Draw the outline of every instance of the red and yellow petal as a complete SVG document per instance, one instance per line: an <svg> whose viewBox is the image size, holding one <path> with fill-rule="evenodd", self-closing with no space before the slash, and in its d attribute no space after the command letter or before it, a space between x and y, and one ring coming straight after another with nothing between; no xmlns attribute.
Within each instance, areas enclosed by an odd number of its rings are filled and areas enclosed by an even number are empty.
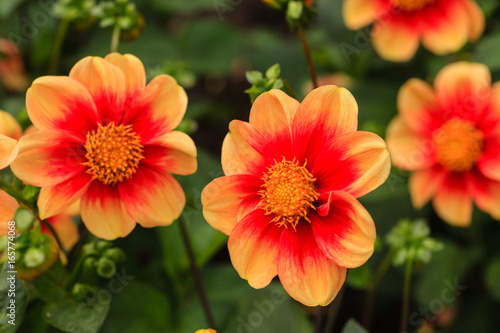
<svg viewBox="0 0 500 333"><path fill-rule="evenodd" d="M97 123L100 119L96 105L88 89L78 81L67 77L45 76L35 80L32 85L27 91L26 100L27 111L31 121L39 130L48 129L59 129L73 131L81 135L85 135L90 130L95 128Z"/></svg>
<svg viewBox="0 0 500 333"><path fill-rule="evenodd" d="M226 136L223 143L221 157L223 170L225 175L244 174L251 174L260 178L265 170L265 167L274 164L274 160L281 160L283 156L277 154L267 143L263 137L251 124L237 120L233 120L229 126L229 132Z"/></svg>
<svg viewBox="0 0 500 333"><path fill-rule="evenodd" d="M38 201L38 205L40 218L45 219L54 216L63 212L75 202L82 197L89 187L92 180L92 175L82 172L75 176L58 184L50 186L44 187L40 190Z"/></svg>
<svg viewBox="0 0 500 333"><path fill-rule="evenodd" d="M252 106L249 122L275 150L281 152L286 158L291 158L292 147L291 136L291 126L296 112L300 103L280 90L273 89L271 91L264 93L257 98Z"/></svg>
<svg viewBox="0 0 500 333"><path fill-rule="evenodd" d="M399 168L407 170L421 170L432 166L436 163L434 142L429 138L424 137L416 133L409 128L399 116L397 116L392 120L387 129L386 140L388 149L390 153L393 164Z"/></svg>
<svg viewBox="0 0 500 333"><path fill-rule="evenodd" d="M310 225L306 222L297 224L296 230L290 227L283 230L278 257L278 275L283 286L290 296L296 300L307 306L314 306L318 305L325 306L332 302L344 283L346 276L346 268L338 266L335 262L329 259L319 247L315 239Z"/></svg>
<svg viewBox="0 0 500 333"><path fill-rule="evenodd" d="M484 30L485 26L485 18L483 13L479 5L475 1L469 0L463 0L463 4L466 8L469 18L469 39L473 41L477 40L482 34Z"/></svg>
<svg viewBox="0 0 500 333"><path fill-rule="evenodd" d="M242 279L246 279L253 288L262 288L268 285L278 272L276 260L280 244L280 240L283 229L271 222L273 216L265 215L263 210L255 210L239 221L231 232L228 242L228 247L232 264Z"/></svg>
<svg viewBox="0 0 500 333"><path fill-rule="evenodd" d="M468 178L467 180L471 188L472 188L474 200L479 209L491 215L494 219L500 220L500 181L491 180L487 178L479 172L473 171L468 174Z"/></svg>
<svg viewBox="0 0 500 333"><path fill-rule="evenodd" d="M174 174L185 175L193 174L197 169L197 162L196 158L197 154L196 147L192 139L185 133L177 131L172 131L158 138L158 142L155 144L150 144L146 146L143 153L145 158L143 163L154 166Z"/></svg>
<svg viewBox="0 0 500 333"><path fill-rule="evenodd" d="M345 24L349 29L358 29L368 25L384 14L388 11L390 6L388 2L381 1L377 0L344 0L343 3L342 13Z"/></svg>
<svg viewBox="0 0 500 333"><path fill-rule="evenodd" d="M484 146L483 147L482 155L477 163L477 166L482 173L487 177L493 180L500 181L500 159L499 155L500 151L500 135L489 138L483 142Z"/></svg>
<svg viewBox="0 0 500 333"><path fill-rule="evenodd" d="M17 140L11 138L0 134L0 170L5 168L10 165L12 161L16 158L17 154L18 154L19 148Z"/></svg>
<svg viewBox="0 0 500 333"><path fill-rule="evenodd" d="M146 85L146 75L144 66L140 60L136 56L129 54L112 53L107 55L104 59L114 65L121 69L121 70L125 75L126 84L126 88L127 94L130 98L144 89Z"/></svg>
<svg viewBox="0 0 500 333"><path fill-rule="evenodd" d="M182 188L173 176L162 170L142 165L131 179L118 185L121 197L131 217L144 227L168 226L179 217L185 205L186 199Z"/></svg>
<svg viewBox="0 0 500 333"><path fill-rule="evenodd" d="M13 139L18 140L19 140L22 134L22 129L20 125L17 121L12 115L7 112L0 110L0 135L4 135Z"/></svg>
<svg viewBox="0 0 500 333"><path fill-rule="evenodd" d="M472 195L469 190L465 178L465 174L461 173L448 173L441 187L439 187L434 198L433 203L434 208L439 217L451 225L463 227L469 226L471 222L473 208L472 199Z"/></svg>
<svg viewBox="0 0 500 333"><path fill-rule="evenodd" d="M16 212L19 207L17 201L4 191L0 190L0 235L5 235L9 232L8 226L8 222L13 220Z"/></svg>
<svg viewBox="0 0 500 333"><path fill-rule="evenodd" d="M113 240L117 238L127 236L134 228L136 224L127 212L123 203L117 186L112 187L104 184L98 181L94 181L83 196L81 203L81 214L82 220L90 233L100 238L108 240Z"/></svg>
<svg viewBox="0 0 500 333"><path fill-rule="evenodd" d="M373 46L379 55L384 59L396 62L404 62L410 60L416 52L419 46L420 34L417 26L411 24L412 22L396 16L391 16L390 20L378 22L375 25L372 31L371 35Z"/></svg>
<svg viewBox="0 0 500 333"><path fill-rule="evenodd" d="M319 193L340 190L345 191L351 194L355 197L360 197L372 191L384 183L390 173L391 165L389 153L385 141L375 134L367 132L358 131L356 132L346 133L336 136L324 144L323 148L319 153L322 159L317 159L311 169L312 173L317 180L315 185Z"/></svg>
<svg viewBox="0 0 500 333"><path fill-rule="evenodd" d="M70 72L69 77L83 84L90 92L94 100L101 117L102 122L106 124L112 122L117 124L121 121L123 113L126 97L126 79L124 74L121 69L100 57L86 57L74 65Z"/></svg>
<svg viewBox="0 0 500 333"><path fill-rule="evenodd" d="M426 18L422 30L422 43L427 49L436 54L442 55L457 51L466 43L469 38L471 28L470 17L465 6L459 1L446 1L449 3L437 4L425 12Z"/></svg>
<svg viewBox="0 0 500 333"><path fill-rule="evenodd" d="M256 177L248 175L232 175L215 179L206 186L203 191L201 196L201 200L203 207L203 214L208 223L214 228L228 235L229 235L238 221L238 214L240 205L244 199L250 196L258 196L258 192L261 188L261 180Z"/></svg>
<svg viewBox="0 0 500 333"><path fill-rule="evenodd" d="M433 119L431 112L436 106L436 99L432 88L426 81L414 78L407 81L400 89L398 94L397 103L399 113L403 120L414 132L422 134L432 133L432 131L437 125Z"/></svg>
<svg viewBox="0 0 500 333"><path fill-rule="evenodd" d="M86 161L85 156L85 151L83 147L82 137L68 131L46 130L33 132L22 137L19 142L19 152L17 158L11 163L11 168L15 175L25 182L33 185L42 187L58 184L79 174L86 168L82 163Z"/></svg>
<svg viewBox="0 0 500 333"><path fill-rule="evenodd" d="M347 193L343 192L332 192L330 200L330 208L327 216L321 216L314 213L310 214L311 225L314 236L319 247L329 259L333 260L337 265L348 268L353 268L358 267L365 263L373 253L376 236L375 226L370 215L366 210L354 197Z"/></svg>
<svg viewBox="0 0 500 333"><path fill-rule="evenodd" d="M435 194L436 192L441 186L446 176L446 172L441 166L437 165L428 169L420 170L415 172L410 176L408 184L412 202L413 206L417 209L421 209Z"/></svg>
<svg viewBox="0 0 500 333"><path fill-rule="evenodd" d="M314 90L306 96L296 113L292 127L294 150L294 154L302 163L306 158L309 164L313 163L325 141L336 135L356 131L357 127L358 106L353 96L347 89L331 85L327 86L323 86Z"/></svg>
<svg viewBox="0 0 500 333"><path fill-rule="evenodd" d="M188 99L186 93L182 87L178 85L173 77L166 75L159 75L150 82L143 91L131 104L123 119L123 124L132 124L135 132L141 136L143 144L146 144L174 129L179 125L186 112Z"/></svg>
<svg viewBox="0 0 500 333"><path fill-rule="evenodd" d="M62 244L62 247L68 252L77 242L79 238L79 233L77 225L73 222L72 218L72 214L68 214L66 211L62 213L47 219L56 233ZM80 201L76 200L70 207L72 210L74 205L80 211ZM42 230L44 230L44 225L42 225ZM49 234L51 234L50 232L44 231Z"/></svg>

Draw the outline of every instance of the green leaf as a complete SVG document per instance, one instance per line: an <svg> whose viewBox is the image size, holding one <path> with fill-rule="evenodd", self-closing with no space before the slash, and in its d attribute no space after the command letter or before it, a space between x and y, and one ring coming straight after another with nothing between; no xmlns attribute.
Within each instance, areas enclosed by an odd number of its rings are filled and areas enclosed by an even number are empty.
<svg viewBox="0 0 500 333"><path fill-rule="evenodd" d="M346 323L343 328L341 332L342 333L368 333L368 331L364 328L354 319L350 318Z"/></svg>
<svg viewBox="0 0 500 333"><path fill-rule="evenodd" d="M281 72L280 65L281 64L277 63L268 68L268 69L266 72L266 78L271 79L275 79L279 78Z"/></svg>
<svg viewBox="0 0 500 333"><path fill-rule="evenodd" d="M69 299L65 299L55 302L48 303L44 309L44 318L49 324L65 332L72 333L97 333L104 321L109 310L111 297L109 291L101 288L98 292L84 300L79 302Z"/></svg>
<svg viewBox="0 0 500 333"><path fill-rule="evenodd" d="M482 38L478 44L475 52L476 60L488 66L492 72L493 71L500 70L500 57L497 56L500 52L500 33L496 33L489 36Z"/></svg>
<svg viewBox="0 0 500 333"><path fill-rule="evenodd" d="M24 317L27 303L26 292L23 282L19 279L15 273L9 273L11 270L8 263L5 263L2 267L0 274L0 332L5 333L11 333L15 332L22 322Z"/></svg>
<svg viewBox="0 0 500 333"><path fill-rule="evenodd" d="M367 265L363 265L357 268L350 269L347 278L347 282L350 287L363 290L366 288L371 281L373 276L371 269Z"/></svg>
<svg viewBox="0 0 500 333"><path fill-rule="evenodd" d="M122 292L118 293L114 298L106 321L99 332L102 333L113 333L117 332L126 333L136 333L140 332L157 333L164 333L171 332L172 325L169 321L170 309L170 305L166 297L156 289L137 281L132 281L129 285L124 288Z"/></svg>
<svg viewBox="0 0 500 333"><path fill-rule="evenodd" d="M484 278L486 285L490 291L492 297L496 300L500 302L500 257L497 257L489 263L486 269L485 276Z"/></svg>
<svg viewBox="0 0 500 333"><path fill-rule="evenodd" d="M247 71L246 74L246 78L249 83L253 85L254 85L262 81L263 77L262 73L258 71Z"/></svg>

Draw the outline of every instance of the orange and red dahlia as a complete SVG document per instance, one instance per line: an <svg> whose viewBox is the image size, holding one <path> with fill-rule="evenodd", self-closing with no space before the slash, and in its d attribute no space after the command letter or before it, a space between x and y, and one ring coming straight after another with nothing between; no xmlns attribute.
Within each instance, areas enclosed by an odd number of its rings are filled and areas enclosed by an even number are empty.
<svg viewBox="0 0 500 333"><path fill-rule="evenodd" d="M480 37L484 29L485 21L483 13L475 1L471 0L344 0L343 7L343 15L346 26L351 29L358 29L370 24L375 23L371 33L373 45L378 54L385 59L393 61L406 61L413 57L421 41L425 48L436 54L441 55L457 51L466 44L469 40L473 41Z"/></svg>
<svg viewBox="0 0 500 333"><path fill-rule="evenodd" d="M324 86L312 91L301 104L281 91L275 90L262 94L255 102L251 110L249 123L236 120L232 121L222 147L222 166L226 176L213 180L202 192L203 213L206 219L213 227L229 235L228 247L232 262L239 275L256 288L264 288L277 274L288 293L295 299L309 306L330 304L345 281L346 268L358 267L371 256L376 235L373 220L357 199L381 185L388 176L390 168L389 155L383 140L375 134L357 131L357 103L346 89L333 86Z"/></svg>
<svg viewBox="0 0 500 333"><path fill-rule="evenodd" d="M19 124L12 115L4 111L0 110L0 170L6 168L14 159L17 155L18 151L18 141L21 136L22 132L21 126Z"/></svg>
<svg viewBox="0 0 500 333"><path fill-rule="evenodd" d="M414 207L420 208L432 198L435 210L442 219L453 225L465 226L470 225L474 201L478 207L495 218L500 220L500 81L491 87L491 77L487 66L476 63L459 62L449 65L440 71L435 80L434 89L427 83L419 79L411 79L401 88L398 97L399 114L388 127L387 140L393 163L399 168L414 171L409 180L409 187Z"/></svg>
<svg viewBox="0 0 500 333"><path fill-rule="evenodd" d="M146 86L145 70L140 60L133 56L114 53L103 58L97 57L85 57L74 66L68 77L62 76L45 76L34 81L27 93L26 103L29 116L33 123L39 130L27 134L21 138L19 152L11 167L16 176L30 184L42 187L38 202L40 217L44 219L56 215L81 198L81 218L91 233L106 240L128 235L138 223L145 227L168 225L179 216L185 204L185 196L181 187L170 173L185 175L195 172L197 166L195 144L185 133L172 130L178 126L186 111L187 95L171 76L163 75L156 77Z"/></svg>

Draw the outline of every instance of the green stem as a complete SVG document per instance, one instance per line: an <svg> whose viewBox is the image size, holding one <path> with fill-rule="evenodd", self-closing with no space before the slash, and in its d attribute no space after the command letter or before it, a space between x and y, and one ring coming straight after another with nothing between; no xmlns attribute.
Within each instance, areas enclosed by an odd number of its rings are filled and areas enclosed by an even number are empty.
<svg viewBox="0 0 500 333"><path fill-rule="evenodd" d="M413 266L414 252L413 246L410 250L406 264L404 280L403 293L402 313L401 320L400 333L407 333L408 323L409 309L410 295L411 275Z"/></svg>
<svg viewBox="0 0 500 333"><path fill-rule="evenodd" d="M207 323L212 329L217 330L215 321L208 300L199 269L197 265L193 250L192 245L185 222L183 214L178 220L180 228L183 241L185 246L189 261L191 270L195 281L195 285L197 289L204 312L206 319Z"/></svg>
<svg viewBox="0 0 500 333"><path fill-rule="evenodd" d="M310 49L304 29L300 20L297 24L297 29L302 45L305 54L309 72L314 89L318 87L317 79L314 64L312 58Z"/></svg>
<svg viewBox="0 0 500 333"><path fill-rule="evenodd" d="M378 267L373 278L367 288L365 303L362 320L362 325L368 330L369 330L373 313L373 308L376 290L381 280L385 275L391 264L395 251L392 249L387 253Z"/></svg>
<svg viewBox="0 0 500 333"><path fill-rule="evenodd" d="M67 18L63 18L60 22L58 28L55 40L51 57L50 64L48 71L49 74L56 74L61 52L62 47L67 31L70 22Z"/></svg>
<svg viewBox="0 0 500 333"><path fill-rule="evenodd" d="M325 326L324 333L328 333L333 332L334 327L337 317L342 302L346 287L346 286L345 282L343 286L341 289L332 304L328 312L327 321Z"/></svg>
<svg viewBox="0 0 500 333"><path fill-rule="evenodd" d="M121 28L120 28L119 24L116 24L113 30L112 34L112 38L111 42L110 51L111 53L116 52L117 52L120 39Z"/></svg>

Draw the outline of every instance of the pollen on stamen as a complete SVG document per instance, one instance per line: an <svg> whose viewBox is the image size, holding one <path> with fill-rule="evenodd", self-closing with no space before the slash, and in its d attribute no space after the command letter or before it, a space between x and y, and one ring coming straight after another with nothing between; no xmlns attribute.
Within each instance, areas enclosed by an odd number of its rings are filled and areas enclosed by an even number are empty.
<svg viewBox="0 0 500 333"><path fill-rule="evenodd" d="M304 219L309 222L308 213L310 209L315 209L314 202L318 199L318 194L315 189L314 184L316 180L306 167L306 162L301 167L295 159L288 161L283 157L282 162L275 162L274 166L269 167L262 177L263 183L263 189L259 191L261 198L261 208L265 210L266 215L275 215L271 222L275 222L279 226L286 226L291 225L294 229L300 220Z"/></svg>
<svg viewBox="0 0 500 333"><path fill-rule="evenodd" d="M117 183L131 178L136 172L140 162L144 158L143 153L143 147L140 143L140 136L132 132L132 125L120 125L116 126L113 122L105 126L98 124L98 129L87 133L85 146L87 162L81 163L89 168L85 171L90 174L96 179L107 185L113 185Z"/></svg>

